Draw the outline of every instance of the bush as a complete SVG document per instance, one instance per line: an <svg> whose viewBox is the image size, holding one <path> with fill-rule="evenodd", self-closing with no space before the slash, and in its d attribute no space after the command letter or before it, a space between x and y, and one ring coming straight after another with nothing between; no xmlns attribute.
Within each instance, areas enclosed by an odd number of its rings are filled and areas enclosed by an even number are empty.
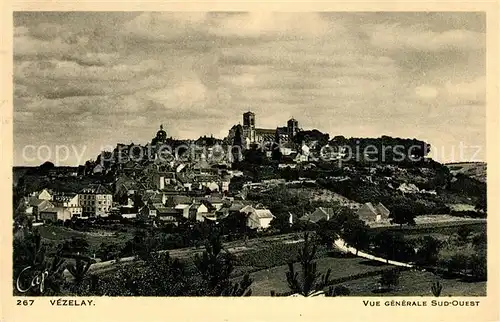
<svg viewBox="0 0 500 322"><path fill-rule="evenodd" d="M487 279L487 261L486 254L485 252L481 252L470 257L470 266L472 275L474 279L479 281L483 281Z"/></svg>
<svg viewBox="0 0 500 322"><path fill-rule="evenodd" d="M119 258L120 256L120 251L117 245L104 243L101 243L100 247L99 248L96 252L96 256L100 258L103 261L107 261Z"/></svg>
<svg viewBox="0 0 500 322"><path fill-rule="evenodd" d="M399 281L400 273L398 269L394 269L390 270L387 270L382 273L379 281L380 285L384 288L391 289L391 288L399 285Z"/></svg>
<svg viewBox="0 0 500 322"><path fill-rule="evenodd" d="M465 255L458 253L459 254L455 254L445 262L449 273L455 273L460 274L464 273L464 272L466 268L468 259Z"/></svg>
<svg viewBox="0 0 500 322"><path fill-rule="evenodd" d="M421 238L417 241L418 247L416 254L416 263L422 266L431 265L431 266L436 265L438 260L438 256L439 252L443 245L443 243L437 239L430 236L426 236Z"/></svg>
<svg viewBox="0 0 500 322"><path fill-rule="evenodd" d="M471 235L472 231L472 230L469 226L463 225L464 226L460 226L457 232L458 240L460 243L465 244L467 243L470 235Z"/></svg>
<svg viewBox="0 0 500 322"><path fill-rule="evenodd" d="M335 297L336 296L349 296L350 294L350 289L342 285L339 285L335 287L333 291Z"/></svg>

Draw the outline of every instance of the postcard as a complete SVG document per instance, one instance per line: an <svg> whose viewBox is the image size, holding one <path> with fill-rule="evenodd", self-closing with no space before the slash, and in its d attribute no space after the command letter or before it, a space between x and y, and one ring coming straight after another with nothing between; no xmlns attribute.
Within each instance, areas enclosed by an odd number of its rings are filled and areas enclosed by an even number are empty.
<svg viewBox="0 0 500 322"><path fill-rule="evenodd" d="M397 320L497 320L498 220L495 215L498 180L496 135L498 124L498 3L406 3L199 3L129 4L60 2L12 3L4 15L2 113L2 193L6 211L2 224L2 271L3 277L2 320L204 321Z"/></svg>

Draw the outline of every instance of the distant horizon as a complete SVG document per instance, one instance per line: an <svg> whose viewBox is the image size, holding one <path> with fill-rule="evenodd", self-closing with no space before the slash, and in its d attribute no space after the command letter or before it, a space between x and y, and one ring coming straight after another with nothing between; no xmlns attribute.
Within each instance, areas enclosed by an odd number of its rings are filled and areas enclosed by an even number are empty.
<svg viewBox="0 0 500 322"><path fill-rule="evenodd" d="M240 123L242 113L251 109L256 115L256 128L272 128L285 125L288 118L295 117L303 129L348 137L371 138L387 136L422 140L430 144L438 162L486 161L486 14L474 12L313 12L306 13L160 12L14 12L14 165L19 166L40 165L39 160L27 160L22 150L30 145L53 151L59 146L76 147L67 160L57 166L73 166L81 160L95 159L103 147L130 142L149 142L161 124L165 125L168 136L194 140L204 135L225 138L232 125ZM471 149L463 156L455 155L460 144Z"/></svg>

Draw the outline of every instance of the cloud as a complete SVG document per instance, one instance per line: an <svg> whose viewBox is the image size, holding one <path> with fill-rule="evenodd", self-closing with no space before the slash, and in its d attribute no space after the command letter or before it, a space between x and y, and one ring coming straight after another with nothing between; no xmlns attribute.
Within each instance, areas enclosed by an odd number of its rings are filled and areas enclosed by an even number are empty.
<svg viewBox="0 0 500 322"><path fill-rule="evenodd" d="M456 50L463 50L468 51L481 49L485 47L486 38L484 33L460 29L437 32L423 28L422 26L417 25L410 27L406 27L396 24L374 24L365 26L364 30L370 39L370 43L374 46L386 50L405 50L428 51L434 52Z"/></svg>
<svg viewBox="0 0 500 322"><path fill-rule="evenodd" d="M328 34L333 35L344 31L343 26L331 24L323 19L316 13L307 13L301 14L300 20L300 24L297 23L297 15L292 13L266 12L252 12L227 16L222 19L214 19L213 25L209 28L209 32L219 36L257 37L294 38L319 38Z"/></svg>
<svg viewBox="0 0 500 322"><path fill-rule="evenodd" d="M444 84L435 86L429 85L421 85L415 88L415 93L418 97L428 101L433 101L439 103L445 102L451 106L462 105L470 106L471 105L476 105L484 107L486 95L486 86L485 77L479 77L471 81L459 82L446 81Z"/></svg>
<svg viewBox="0 0 500 322"><path fill-rule="evenodd" d="M427 85L422 85L415 88L415 94L419 97L425 99L433 99L437 97L439 92L438 91L435 87Z"/></svg>
<svg viewBox="0 0 500 322"><path fill-rule="evenodd" d="M461 82L455 83L451 81L446 82L444 88L451 101L457 104L484 104L486 97L486 84L485 77L480 77L470 82Z"/></svg>
<svg viewBox="0 0 500 322"><path fill-rule="evenodd" d="M185 12L187 13L159 12L149 12L147 13L143 13L133 19L124 25L120 35L128 37L138 40L140 39L144 40L161 41L178 40L185 35L192 38L205 22L207 18L207 13Z"/></svg>
<svg viewBox="0 0 500 322"><path fill-rule="evenodd" d="M73 61L82 66L99 66L110 65L119 58L119 53L103 53L87 52L87 53L80 55L64 56L62 57L64 60Z"/></svg>
<svg viewBox="0 0 500 322"><path fill-rule="evenodd" d="M26 35L22 35L14 37L14 57L39 56L49 56L55 53L59 54L63 54L67 53L72 49L72 45L68 43L61 38L52 39L51 41L38 39Z"/></svg>
<svg viewBox="0 0 500 322"><path fill-rule="evenodd" d="M147 73L155 70L161 66L161 62L150 60L144 60L136 64L118 64L110 67L100 66L84 66L72 61L49 60L47 61L25 61L14 66L14 74L15 78L19 78L36 77L52 79L61 79L96 80L116 80L118 81L131 79L142 73Z"/></svg>

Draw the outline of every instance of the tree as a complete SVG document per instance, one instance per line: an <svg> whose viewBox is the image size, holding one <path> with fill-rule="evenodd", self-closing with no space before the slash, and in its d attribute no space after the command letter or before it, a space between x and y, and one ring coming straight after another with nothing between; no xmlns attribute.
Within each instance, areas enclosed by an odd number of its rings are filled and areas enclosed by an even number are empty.
<svg viewBox="0 0 500 322"><path fill-rule="evenodd" d="M431 236L425 236L419 241L420 245L416 253L416 263L419 265L436 265L438 260L438 255L443 243L437 239Z"/></svg>
<svg viewBox="0 0 500 322"><path fill-rule="evenodd" d="M400 225L401 226L405 224L411 225L415 225L415 220L414 220L417 214L415 212L408 204L404 204L398 203L399 204L395 204L390 214L390 217L391 223L395 223Z"/></svg>
<svg viewBox="0 0 500 322"><path fill-rule="evenodd" d="M400 273L398 269L392 269L388 270L385 270L381 275L379 282L383 290L389 290L393 288L391 287L395 287L398 286Z"/></svg>
<svg viewBox="0 0 500 322"><path fill-rule="evenodd" d="M361 220L357 219L352 219L347 221L343 231L344 231L343 235L345 242L355 248L356 248L356 256L360 248L366 248L369 244L369 237L368 233L370 228Z"/></svg>
<svg viewBox="0 0 500 322"><path fill-rule="evenodd" d="M482 193L478 198L475 207L476 211L482 211L486 213L487 211L487 195L486 193Z"/></svg>
<svg viewBox="0 0 500 322"><path fill-rule="evenodd" d="M138 209L142 208L145 204L142 198L139 194L134 194L132 198L134 206L135 207Z"/></svg>
<svg viewBox="0 0 500 322"><path fill-rule="evenodd" d="M289 220L289 216L285 214L279 214L281 215L277 215L271 220L270 224L270 228L275 229L281 233L287 233L291 232L291 225Z"/></svg>
<svg viewBox="0 0 500 322"><path fill-rule="evenodd" d="M296 294L300 294L304 296L308 296L324 288L329 283L329 277L331 273L331 269L328 270L326 274L321 274L318 272L316 263L314 259L316 255L317 246L315 242L309 238L309 234L305 232L303 247L299 250L299 254L297 260L301 267L301 273L295 271L294 264L293 262L288 263L289 270L286 274L287 281L290 289Z"/></svg>
<svg viewBox="0 0 500 322"><path fill-rule="evenodd" d="M467 256L461 253L458 253L451 256L447 262L448 272L450 273L454 273L463 274L467 269L468 260Z"/></svg>
<svg viewBox="0 0 500 322"><path fill-rule="evenodd" d="M55 166L52 162L48 161L45 162L39 166L39 170L40 172L45 174L49 171L55 168Z"/></svg>
<svg viewBox="0 0 500 322"><path fill-rule="evenodd" d="M333 291L333 296L349 296L350 294L350 289L342 285L338 285L337 287L336 285Z"/></svg>
<svg viewBox="0 0 500 322"><path fill-rule="evenodd" d="M31 228L32 226L32 220L26 214L26 204L25 204L21 201L20 201L14 212L14 232L16 232L23 228Z"/></svg>
<svg viewBox="0 0 500 322"><path fill-rule="evenodd" d="M321 220L316 224L316 233L317 239L320 243L325 245L329 248L333 247L333 243L337 238L341 231L341 229L336 222L332 220L331 221Z"/></svg>
<svg viewBox="0 0 500 322"><path fill-rule="evenodd" d="M249 214L240 212L236 212L231 214L222 220L221 221L222 224L224 228L225 232L235 234L245 234L248 230L248 220Z"/></svg>
<svg viewBox="0 0 500 322"><path fill-rule="evenodd" d="M280 162L283 156L282 152L280 150L279 144L274 143L272 147L272 160Z"/></svg>
<svg viewBox="0 0 500 322"><path fill-rule="evenodd" d="M80 255L67 255L66 258L72 258L76 261L75 262L74 264L71 263L66 266L71 275L73 276L75 284L77 285L81 284L85 277L87 272L88 272L92 263L91 259L89 257Z"/></svg>
<svg viewBox="0 0 500 322"><path fill-rule="evenodd" d="M252 281L247 273L239 283L235 283L230 280L231 274L234 269L232 255L228 252L224 250L220 238L219 231L213 230L205 246L205 250L201 256L196 254L194 261L196 267L201 276L203 283L200 289L200 295L209 296L251 296L251 291L250 286Z"/></svg>
<svg viewBox="0 0 500 322"><path fill-rule="evenodd" d="M239 124L236 128L234 137L231 148L231 153L233 161L233 163L238 164L242 159L243 139L243 133L242 126L240 125Z"/></svg>
<svg viewBox="0 0 500 322"><path fill-rule="evenodd" d="M472 238L472 244L474 247L476 251L480 251L486 249L487 245L487 237L485 232L483 232L476 235Z"/></svg>
<svg viewBox="0 0 500 322"><path fill-rule="evenodd" d="M400 260L407 261L412 259L415 255L413 247L409 243L402 234L398 233L392 233L388 231L383 231L374 236L373 241L375 248L375 252L379 254L387 259L387 261L392 260Z"/></svg>
<svg viewBox="0 0 500 322"><path fill-rule="evenodd" d="M392 256L392 252L390 239L392 239L392 238L391 234L387 231L382 231L373 236L372 241L373 244L375 249L375 253L380 255L385 258L386 258L387 262L388 262L390 256Z"/></svg>
<svg viewBox="0 0 500 322"><path fill-rule="evenodd" d="M329 220L320 220L317 224L316 233L321 243L331 246L336 239L340 237L347 241L346 236L349 241L363 246L367 244L368 234L364 235L366 226L363 221L357 219L352 210L342 207L338 204L334 204L330 211L331 216Z"/></svg>
<svg viewBox="0 0 500 322"><path fill-rule="evenodd" d="M119 255L119 250L117 245L115 244L109 244L105 242L101 243L96 255L103 261L106 261L118 258L120 254Z"/></svg>
<svg viewBox="0 0 500 322"><path fill-rule="evenodd" d="M136 229L134 233L134 237L130 240L126 242L120 253L120 256L129 256L134 255L143 260L145 260L150 256L152 252L158 249L159 241L155 237L151 231L149 232L143 229Z"/></svg>
<svg viewBox="0 0 500 322"><path fill-rule="evenodd" d="M83 237L73 237L70 239L65 241L62 245L62 250L64 253L82 255L87 253L89 249L89 244L87 240Z"/></svg>
<svg viewBox="0 0 500 322"><path fill-rule="evenodd" d="M60 290L63 283L64 260L61 256L60 252L56 252L50 261L46 256L46 247L42 244L41 237L38 231L29 232L21 238L15 238L13 248L13 279L15 293L31 296L50 295L56 295L60 294ZM40 279L43 274L45 283L40 283L33 285L31 283Z"/></svg>
<svg viewBox="0 0 500 322"><path fill-rule="evenodd" d="M466 244L471 233L472 233L472 229L469 226L463 225L458 229L457 234L459 243L464 244Z"/></svg>
<svg viewBox="0 0 500 322"><path fill-rule="evenodd" d="M193 227L188 228L189 238L190 242L194 244L195 248L200 246L200 244L203 245L203 241L205 241L208 237L210 233L210 226L204 222L203 223L197 222L192 226Z"/></svg>
<svg viewBox="0 0 500 322"><path fill-rule="evenodd" d="M483 281L487 279L487 259L485 250L471 256L470 261L470 266L472 275L475 279L479 281Z"/></svg>

